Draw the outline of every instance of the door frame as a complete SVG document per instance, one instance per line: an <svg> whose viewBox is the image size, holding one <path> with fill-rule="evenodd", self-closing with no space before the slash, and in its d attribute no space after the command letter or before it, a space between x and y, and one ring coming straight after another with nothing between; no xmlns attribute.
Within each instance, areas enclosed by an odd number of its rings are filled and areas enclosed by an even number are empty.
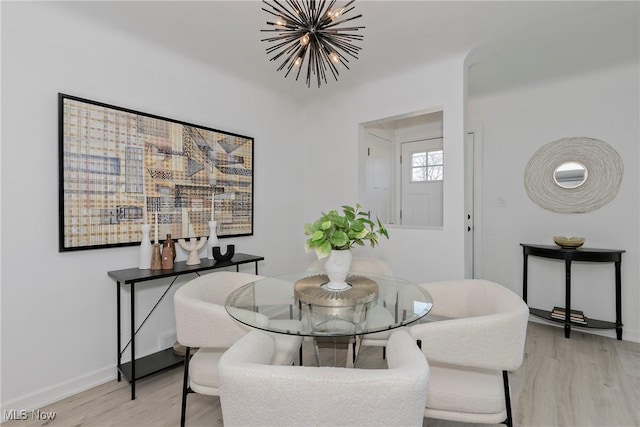
<svg viewBox="0 0 640 427"><path fill-rule="evenodd" d="M482 278L482 204L482 174L483 132L482 125L469 126L465 134L465 217L464 262L465 278ZM466 228L470 226L470 231Z"/></svg>

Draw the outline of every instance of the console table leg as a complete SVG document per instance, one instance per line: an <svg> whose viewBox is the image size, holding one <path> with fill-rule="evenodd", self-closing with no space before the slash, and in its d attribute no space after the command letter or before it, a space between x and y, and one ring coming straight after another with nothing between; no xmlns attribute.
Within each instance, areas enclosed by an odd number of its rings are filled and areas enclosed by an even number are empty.
<svg viewBox="0 0 640 427"><path fill-rule="evenodd" d="M621 306L622 305L621 298L621 262L614 262L615 272L615 281L616 303L616 334L618 340L622 340L622 329Z"/></svg>
<svg viewBox="0 0 640 427"><path fill-rule="evenodd" d="M569 323L570 322L571 304L571 260L566 258L565 263L565 287L566 285L565 294L565 323L564 327L565 331L565 338L570 338L571 327Z"/></svg>
<svg viewBox="0 0 640 427"><path fill-rule="evenodd" d="M528 291L528 256L526 252L526 248L523 248L523 283L523 299L525 303L527 303Z"/></svg>
<svg viewBox="0 0 640 427"><path fill-rule="evenodd" d="M121 370L120 372L121 364L121 317L120 319L121 313L121 282L117 280L117 381L120 382L121 380Z"/></svg>
<svg viewBox="0 0 640 427"><path fill-rule="evenodd" d="M134 283L131 283L130 288L131 293L130 300L131 308L130 306L131 316L131 379L131 400L135 400L135 386L136 376L135 363L136 365L135 356L135 318Z"/></svg>

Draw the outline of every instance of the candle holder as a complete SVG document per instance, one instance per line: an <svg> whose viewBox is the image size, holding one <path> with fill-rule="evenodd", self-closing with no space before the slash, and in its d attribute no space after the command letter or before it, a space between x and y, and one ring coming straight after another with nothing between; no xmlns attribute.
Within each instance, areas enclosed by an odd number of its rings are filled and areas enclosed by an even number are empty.
<svg viewBox="0 0 640 427"><path fill-rule="evenodd" d="M178 242L181 248L189 253L186 265L199 265L201 262L198 252L206 243L207 239L190 238L188 244L185 239L179 239Z"/></svg>
<svg viewBox="0 0 640 427"><path fill-rule="evenodd" d="M213 220L208 222L210 232L207 243L207 259L215 259L213 252L213 247L220 245L219 244L219 240L217 236L217 221Z"/></svg>
<svg viewBox="0 0 640 427"><path fill-rule="evenodd" d="M229 245L228 244L227 249L225 254L221 254L220 247L218 246L213 247L212 250L213 258L217 261L228 261L232 259L235 253L235 246L233 245Z"/></svg>

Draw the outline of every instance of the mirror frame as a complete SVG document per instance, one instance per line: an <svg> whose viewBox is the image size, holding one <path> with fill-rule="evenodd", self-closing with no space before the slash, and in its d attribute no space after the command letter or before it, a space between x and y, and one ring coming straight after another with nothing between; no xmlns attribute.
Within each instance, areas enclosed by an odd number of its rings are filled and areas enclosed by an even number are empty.
<svg viewBox="0 0 640 427"><path fill-rule="evenodd" d="M530 199L541 207L554 212L565 213L585 213L598 209L614 199L617 194L622 178L624 169L622 160L619 154L607 143L593 138L583 137L568 137L547 143L534 153L525 169L524 182L527 193ZM589 176L580 186L569 188L562 187L555 182L554 173L558 166L569 162L581 163L587 170Z"/></svg>

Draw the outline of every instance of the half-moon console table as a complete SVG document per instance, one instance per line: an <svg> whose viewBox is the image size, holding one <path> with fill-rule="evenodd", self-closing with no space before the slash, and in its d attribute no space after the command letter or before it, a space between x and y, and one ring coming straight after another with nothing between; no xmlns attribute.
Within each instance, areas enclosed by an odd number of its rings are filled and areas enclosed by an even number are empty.
<svg viewBox="0 0 640 427"><path fill-rule="evenodd" d="M621 262L623 250L584 248L563 248L556 246L521 244L523 251L523 300L527 302L528 255L545 258L565 260L565 319L556 319L551 316L551 311L534 308L530 308L530 313L539 317L564 324L565 337L569 339L572 326L600 329L616 329L617 340L622 340L621 293ZM571 267L573 261L592 262L613 262L615 267L615 292L616 318L615 322L586 318L586 323L577 323L570 320L571 306Z"/></svg>
<svg viewBox="0 0 640 427"><path fill-rule="evenodd" d="M258 275L258 262L264 260L264 257L240 253L235 253L231 260L219 261L205 258L201 259L201 263L197 265L186 265L185 261L174 263L173 269L165 270L156 270L132 268L107 272L108 276L117 282L117 380L121 381L121 374L131 382L131 400L135 400L135 384L137 380L169 368L179 365L184 362L184 358L174 355L172 347L144 357L136 359L135 354L135 336L142 327L179 276L192 273L199 276L202 271L211 270L235 266L238 272L240 265L245 264L255 263L255 274ZM139 326L135 329L135 283L155 280L168 277L173 277L172 281ZM124 348L121 347L121 286L130 285L130 316L131 338ZM122 356L127 347L130 347L131 362L122 363Z"/></svg>

